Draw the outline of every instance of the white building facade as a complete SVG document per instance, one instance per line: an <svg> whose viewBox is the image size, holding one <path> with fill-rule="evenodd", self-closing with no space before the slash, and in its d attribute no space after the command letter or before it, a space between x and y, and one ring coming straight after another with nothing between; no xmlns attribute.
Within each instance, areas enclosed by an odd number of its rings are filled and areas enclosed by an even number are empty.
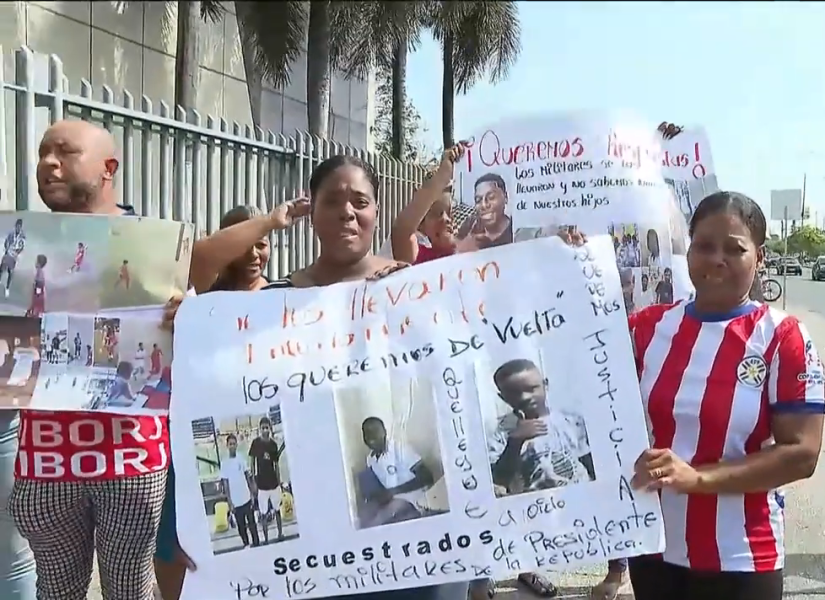
<svg viewBox="0 0 825 600"><path fill-rule="evenodd" d="M10 78L14 69L13 50L25 44L38 54L55 54L62 60L71 93L78 93L81 79L89 80L98 96L103 85L110 86L118 97L126 89L137 99L144 95L153 101L155 108L162 100L173 105L177 18L177 2L109 1L79 1L29 2L0 2L0 36L6 77ZM197 107L200 113L245 125L252 125L250 106L237 23L232 2L226 2L224 15L218 23L203 23L202 28ZM372 96L370 82L344 79L336 75L332 81L330 137L337 142L357 148L371 149ZM306 53L294 65L290 84L280 91L266 84L263 92L261 126L274 132L288 134L307 128L306 88Z"/></svg>

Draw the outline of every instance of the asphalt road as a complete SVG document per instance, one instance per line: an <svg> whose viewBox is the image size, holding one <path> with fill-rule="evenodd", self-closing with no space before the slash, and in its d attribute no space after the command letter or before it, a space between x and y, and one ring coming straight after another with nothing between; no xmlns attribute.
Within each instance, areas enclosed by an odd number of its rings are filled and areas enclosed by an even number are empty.
<svg viewBox="0 0 825 600"><path fill-rule="evenodd" d="M823 600L825 593L825 459L823 456L813 477L807 481L796 484L787 491L786 508L786 558L785 598L795 600ZM821 353L825 354L825 282L811 282L809 269L805 269L802 277L788 277L785 289L787 311L801 319L805 323ZM553 578L561 590L560 599L585 599L589 597L589 589L600 581L606 566L600 566L571 573L555 574ZM504 600L526 600L536 598L509 582L500 582L497 598ZM101 600L96 573L88 600ZM630 600L634 597L626 587L620 600ZM776 304L782 308L782 297Z"/></svg>

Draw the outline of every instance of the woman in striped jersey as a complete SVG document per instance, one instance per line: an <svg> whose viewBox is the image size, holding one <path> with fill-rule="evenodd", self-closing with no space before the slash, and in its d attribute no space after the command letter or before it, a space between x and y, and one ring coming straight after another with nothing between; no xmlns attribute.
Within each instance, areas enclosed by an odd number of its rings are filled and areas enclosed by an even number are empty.
<svg viewBox="0 0 825 600"><path fill-rule="evenodd" d="M784 529L782 486L812 476L821 447L825 396L823 368L808 330L795 318L749 298L756 271L764 257L767 222L756 201L735 192L717 192L705 198L698 206L689 225L688 271L696 290L694 301L648 307L629 317L643 401L648 414L653 448L638 458L634 486L660 491L667 545L664 555L636 557L630 560L631 579L636 600L781 600L783 591Z"/></svg>

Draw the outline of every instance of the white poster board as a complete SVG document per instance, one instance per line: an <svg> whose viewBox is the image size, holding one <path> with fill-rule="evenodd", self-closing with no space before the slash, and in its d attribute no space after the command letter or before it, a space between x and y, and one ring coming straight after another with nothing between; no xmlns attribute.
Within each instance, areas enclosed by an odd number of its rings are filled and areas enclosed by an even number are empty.
<svg viewBox="0 0 825 600"><path fill-rule="evenodd" d="M646 447L648 439L611 240L604 234L575 249L554 237L448 258L401 271L379 281L341 284L323 288L213 293L185 300L176 318L171 416L179 543L200 567L185 578L184 600L229 600L266 593L274 598L318 597L416 587L540 569L567 570L586 563L662 551L664 543L658 495L629 489L635 460ZM280 510L280 518L269 523L252 509L257 508ZM249 489L252 471L259 491ZM237 527L228 523L230 508Z"/></svg>
<svg viewBox="0 0 825 600"><path fill-rule="evenodd" d="M609 232L616 241L617 261L622 273L626 304L633 309L656 303L667 303L690 296L692 289L686 268L687 222L701 197L718 189L709 145L702 129L685 130L672 140L663 141L654 124L627 113L577 113L510 119L484 129L473 136L465 159L456 166L460 203L473 210L458 230L458 250L462 252L555 234L561 228L575 227L589 235Z"/></svg>

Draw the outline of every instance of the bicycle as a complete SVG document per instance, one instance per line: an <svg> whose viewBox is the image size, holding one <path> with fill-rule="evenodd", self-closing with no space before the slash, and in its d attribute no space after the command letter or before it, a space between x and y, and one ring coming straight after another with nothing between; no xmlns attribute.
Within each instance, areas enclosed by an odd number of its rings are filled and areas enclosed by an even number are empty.
<svg viewBox="0 0 825 600"><path fill-rule="evenodd" d="M783 290L781 285L778 280L768 277L762 279L761 283L762 285L762 292L766 302L776 302L781 297Z"/></svg>

